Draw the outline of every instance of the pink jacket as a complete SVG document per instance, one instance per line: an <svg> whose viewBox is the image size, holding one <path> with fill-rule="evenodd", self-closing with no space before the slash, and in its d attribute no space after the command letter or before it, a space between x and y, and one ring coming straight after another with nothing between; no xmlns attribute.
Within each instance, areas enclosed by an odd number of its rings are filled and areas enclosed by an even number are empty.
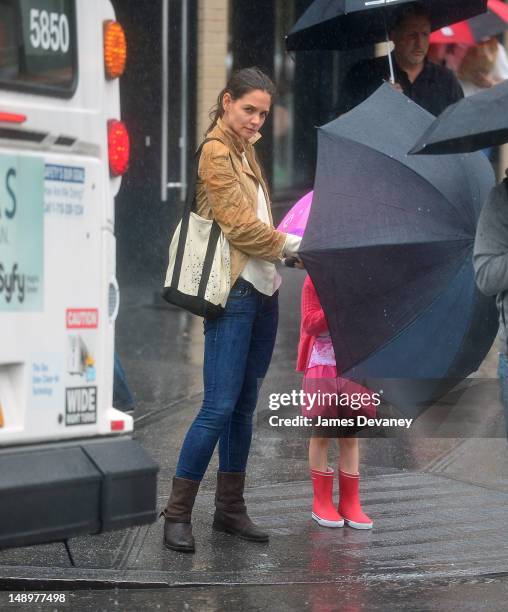
<svg viewBox="0 0 508 612"><path fill-rule="evenodd" d="M304 282L302 290L301 309L301 318L300 337L296 370L305 372L309 361L316 336L328 331L328 325L315 288L309 276L307 276Z"/></svg>

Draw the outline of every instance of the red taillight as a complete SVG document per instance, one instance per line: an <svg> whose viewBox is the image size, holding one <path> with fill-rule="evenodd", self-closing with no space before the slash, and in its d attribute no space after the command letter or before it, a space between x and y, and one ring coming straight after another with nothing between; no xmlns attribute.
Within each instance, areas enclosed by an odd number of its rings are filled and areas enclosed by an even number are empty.
<svg viewBox="0 0 508 612"><path fill-rule="evenodd" d="M117 120L108 120L108 150L110 171L113 176L119 176L124 174L128 168L130 149L129 136L124 123Z"/></svg>
<svg viewBox="0 0 508 612"><path fill-rule="evenodd" d="M18 114L16 113L0 112L0 122L21 123L25 122L27 118L26 115Z"/></svg>
<svg viewBox="0 0 508 612"><path fill-rule="evenodd" d="M111 423L111 431L122 431L125 429L125 425L124 421L120 420L112 420Z"/></svg>

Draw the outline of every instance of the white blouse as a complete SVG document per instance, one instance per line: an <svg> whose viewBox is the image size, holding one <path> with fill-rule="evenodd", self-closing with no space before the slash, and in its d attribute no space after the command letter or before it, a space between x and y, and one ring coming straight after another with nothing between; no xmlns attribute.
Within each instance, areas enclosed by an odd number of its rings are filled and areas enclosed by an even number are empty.
<svg viewBox="0 0 508 612"><path fill-rule="evenodd" d="M254 256L250 256L241 274L241 278L249 282L261 293L268 296L272 296L279 288L281 284L281 277L273 263ZM258 202L257 215L259 219L268 225L270 224L266 200L262 186L258 186Z"/></svg>
<svg viewBox="0 0 508 612"><path fill-rule="evenodd" d="M281 277L273 263L254 256L250 256L240 276L254 286L256 290L265 295L272 296L279 288L281 284ZM258 190L258 198L257 215L260 220L270 226L267 201L262 187L259 183ZM301 238L294 235L288 234L286 240L283 251L284 257L296 253L300 245ZM245 153L243 155L244 163L248 165Z"/></svg>

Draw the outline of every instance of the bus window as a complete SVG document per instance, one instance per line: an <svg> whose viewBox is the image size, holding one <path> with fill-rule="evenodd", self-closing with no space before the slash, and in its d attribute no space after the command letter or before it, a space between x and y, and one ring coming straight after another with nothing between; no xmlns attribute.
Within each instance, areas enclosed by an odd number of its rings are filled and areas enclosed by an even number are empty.
<svg viewBox="0 0 508 612"><path fill-rule="evenodd" d="M70 97L76 89L77 72L75 12L74 0L0 0L0 87L41 94Z"/></svg>

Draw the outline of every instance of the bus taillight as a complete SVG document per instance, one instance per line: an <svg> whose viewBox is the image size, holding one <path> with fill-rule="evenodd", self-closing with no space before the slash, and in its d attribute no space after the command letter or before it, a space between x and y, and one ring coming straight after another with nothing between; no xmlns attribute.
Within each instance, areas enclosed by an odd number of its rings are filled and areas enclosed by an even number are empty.
<svg viewBox="0 0 508 612"><path fill-rule="evenodd" d="M27 117L24 115L16 113L4 112L0 112L0 122L18 123L22 123L26 121Z"/></svg>
<svg viewBox="0 0 508 612"><path fill-rule="evenodd" d="M125 429L125 422L122 420L112 420L110 423L111 431L124 431Z"/></svg>
<svg viewBox="0 0 508 612"><path fill-rule="evenodd" d="M128 168L130 148L129 136L125 125L122 121L114 120L108 120L108 147L109 165L112 176L119 176L124 174Z"/></svg>
<svg viewBox="0 0 508 612"><path fill-rule="evenodd" d="M120 77L124 72L127 54L127 46L125 34L121 25L115 21L109 20L104 22L104 57L106 76L111 79Z"/></svg>

